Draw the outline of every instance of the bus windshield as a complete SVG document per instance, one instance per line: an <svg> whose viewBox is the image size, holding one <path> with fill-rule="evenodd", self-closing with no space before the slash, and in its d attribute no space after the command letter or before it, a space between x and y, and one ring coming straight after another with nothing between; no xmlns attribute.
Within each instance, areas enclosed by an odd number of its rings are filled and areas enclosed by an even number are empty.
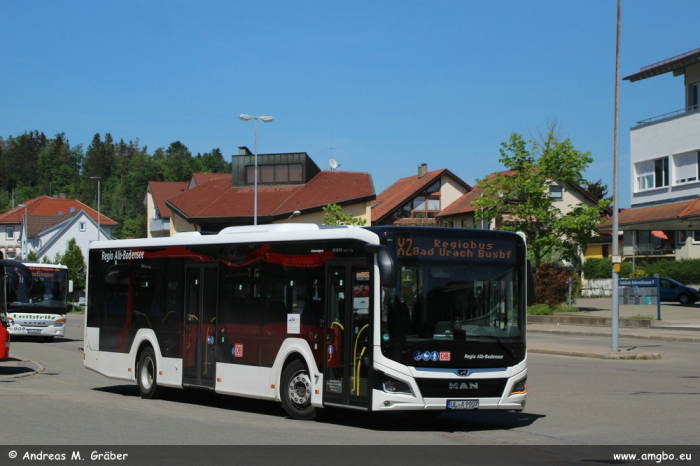
<svg viewBox="0 0 700 466"><path fill-rule="evenodd" d="M507 239L489 239L462 244L453 238L423 237L414 232L411 238L396 237L397 287L382 289L382 320L381 343L383 355L402 363L417 366L434 363L437 356L447 366L464 364L464 358L474 357L473 364L480 365L479 356L491 365L508 362L515 355L514 348L524 348L524 330L526 315L525 298L524 247L521 253L514 235ZM489 351L479 351L480 347L488 347Z"/></svg>
<svg viewBox="0 0 700 466"><path fill-rule="evenodd" d="M7 297L9 312L30 311L53 314L66 314L67 282L67 270L48 266L37 266L28 266L32 274L32 282L29 287L21 275L17 274L8 276Z"/></svg>

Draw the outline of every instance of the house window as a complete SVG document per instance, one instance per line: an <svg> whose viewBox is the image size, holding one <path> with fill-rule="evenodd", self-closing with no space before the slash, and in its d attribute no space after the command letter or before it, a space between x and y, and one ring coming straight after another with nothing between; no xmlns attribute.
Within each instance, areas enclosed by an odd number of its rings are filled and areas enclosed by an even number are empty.
<svg viewBox="0 0 700 466"><path fill-rule="evenodd" d="M690 152L692 153L681 154L674 156L675 170L675 177L674 175L675 184L680 184L698 181L698 152Z"/></svg>
<svg viewBox="0 0 700 466"><path fill-rule="evenodd" d="M654 161L655 165L655 187L664 187L669 185L669 161L668 157L663 157L665 158L658 159Z"/></svg>
<svg viewBox="0 0 700 466"><path fill-rule="evenodd" d="M700 230L695 231L693 230L689 230L685 231L678 231L678 244L686 244L687 239L691 239L693 244L700 244Z"/></svg>
<svg viewBox="0 0 700 466"><path fill-rule="evenodd" d="M553 185L549 187L550 196L551 198L560 199L562 199L563 195L563 191L562 186L558 185Z"/></svg>
<svg viewBox="0 0 700 466"><path fill-rule="evenodd" d="M258 183L275 183L298 182L303 182L302 174L303 170L302 164L277 164L275 165L258 165ZM254 176L255 166L246 166L246 184L254 184Z"/></svg>
<svg viewBox="0 0 700 466"><path fill-rule="evenodd" d="M302 177L302 164L290 164L289 167L289 181L292 182L300 182L303 180Z"/></svg>
<svg viewBox="0 0 700 466"><path fill-rule="evenodd" d="M639 191L661 187L665 187L669 185L669 157L664 157L659 159L643 162L636 164L637 178L637 191Z"/></svg>
<svg viewBox="0 0 700 466"><path fill-rule="evenodd" d="M84 222L79 222L79 231L81 232L85 232L86 230L86 223Z"/></svg>
<svg viewBox="0 0 700 466"><path fill-rule="evenodd" d="M270 183L274 182L274 165L264 165L258 167L260 174L260 183Z"/></svg>
<svg viewBox="0 0 700 466"><path fill-rule="evenodd" d="M6 229L7 239L14 239L15 228L11 226L7 226Z"/></svg>
<svg viewBox="0 0 700 466"><path fill-rule="evenodd" d="M674 252L675 246L675 236L672 231L660 230L656 230L652 231L637 231L637 247L640 254L669 254Z"/></svg>
<svg viewBox="0 0 700 466"><path fill-rule="evenodd" d="M14 252L7 252L7 259L15 259L16 257L16 253Z"/></svg>

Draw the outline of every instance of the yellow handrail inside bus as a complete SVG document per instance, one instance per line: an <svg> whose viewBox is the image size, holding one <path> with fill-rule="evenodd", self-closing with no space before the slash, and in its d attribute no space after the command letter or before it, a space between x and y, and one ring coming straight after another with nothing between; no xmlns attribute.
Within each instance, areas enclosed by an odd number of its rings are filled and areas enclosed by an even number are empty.
<svg viewBox="0 0 700 466"><path fill-rule="evenodd" d="M143 316L146 320L148 324L149 328L152 328L150 321L147 315L141 312L134 310L133 311L134 313L139 316Z"/></svg>
<svg viewBox="0 0 700 466"><path fill-rule="evenodd" d="M336 325L339 327L344 331L344 327L338 322L334 322L331 324L331 328ZM329 357L327 361L328 364L331 360L333 355L332 352L330 355L329 353Z"/></svg>
<svg viewBox="0 0 700 466"><path fill-rule="evenodd" d="M357 378L359 378L359 370L357 370L357 361L358 360L356 356L357 354L357 346L360 336L365 329L370 326L367 323L358 333L355 343L354 347L353 356L353 390L350 392L355 391L355 385L357 385L359 391L359 381L358 379L356 384L356 378L355 373L357 372ZM361 356L364 352L366 345L363 349Z"/></svg>

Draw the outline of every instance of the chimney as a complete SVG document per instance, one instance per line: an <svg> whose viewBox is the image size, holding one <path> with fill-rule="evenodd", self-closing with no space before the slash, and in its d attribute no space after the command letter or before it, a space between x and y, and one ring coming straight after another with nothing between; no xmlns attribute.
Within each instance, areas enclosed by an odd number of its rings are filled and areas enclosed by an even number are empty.
<svg viewBox="0 0 700 466"><path fill-rule="evenodd" d="M418 177L419 179L426 175L428 171L428 168L426 163L422 163L422 164L418 166Z"/></svg>
<svg viewBox="0 0 700 466"><path fill-rule="evenodd" d="M245 146L239 146L239 156L250 155L255 155Z"/></svg>
<svg viewBox="0 0 700 466"><path fill-rule="evenodd" d="M64 193L59 193L58 198L58 200L66 200L66 194Z"/></svg>

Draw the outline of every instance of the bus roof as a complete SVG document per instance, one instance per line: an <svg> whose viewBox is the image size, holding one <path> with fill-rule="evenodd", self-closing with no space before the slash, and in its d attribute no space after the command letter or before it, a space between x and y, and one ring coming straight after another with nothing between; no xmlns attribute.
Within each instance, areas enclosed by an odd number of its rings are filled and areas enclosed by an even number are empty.
<svg viewBox="0 0 700 466"><path fill-rule="evenodd" d="M364 228L343 225L333 226L299 223L291 224L268 224L264 225L227 227L216 234L203 234L199 232L188 232L178 233L170 237L104 241L97 241L90 243L90 249L124 248L134 248L183 245L195 242L199 245L211 245L225 243L254 243L262 241L296 241L326 239L356 239L371 243L379 243L378 236L372 232Z"/></svg>

